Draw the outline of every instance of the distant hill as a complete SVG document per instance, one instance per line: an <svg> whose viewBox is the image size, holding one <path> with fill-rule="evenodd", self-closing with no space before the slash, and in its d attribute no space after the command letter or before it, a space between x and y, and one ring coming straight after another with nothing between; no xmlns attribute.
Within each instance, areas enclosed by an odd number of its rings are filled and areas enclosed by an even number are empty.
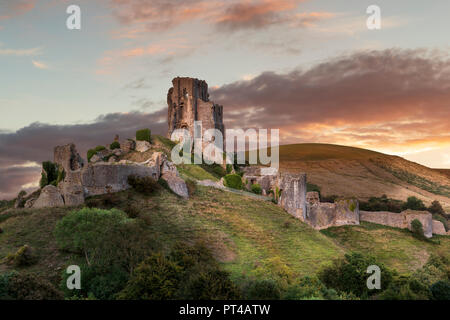
<svg viewBox="0 0 450 320"><path fill-rule="evenodd" d="M445 175L450 178L450 169L434 169L437 171Z"/></svg>
<svg viewBox="0 0 450 320"><path fill-rule="evenodd" d="M354 196L363 200L375 196L379 197L385 194L390 198L402 200L406 200L409 196L415 196L421 199L428 205L434 200L438 200L446 210L450 211L450 170L438 170L429 168L402 158L364 149L330 144L296 144L280 146L280 171L299 172L305 172L309 183L319 186L323 195Z"/></svg>

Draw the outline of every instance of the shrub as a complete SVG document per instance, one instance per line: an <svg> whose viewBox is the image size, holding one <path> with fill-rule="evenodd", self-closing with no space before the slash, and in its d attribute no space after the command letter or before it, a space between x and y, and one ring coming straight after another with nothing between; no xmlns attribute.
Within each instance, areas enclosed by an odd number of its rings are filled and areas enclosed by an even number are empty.
<svg viewBox="0 0 450 320"><path fill-rule="evenodd" d="M400 200L389 199L386 195L379 198L375 197L371 197L368 202L360 202L359 206L360 210L371 211L386 211L400 213L406 207L406 203Z"/></svg>
<svg viewBox="0 0 450 320"><path fill-rule="evenodd" d="M224 185L227 187L235 189L242 190L243 186L242 180L241 176L240 176L236 174L229 174L224 177Z"/></svg>
<svg viewBox="0 0 450 320"><path fill-rule="evenodd" d="M118 299L133 300L164 300L176 298L175 296L179 287L179 275L182 269L182 268L172 261L168 259L158 252L147 257L136 269L126 286L118 295Z"/></svg>
<svg viewBox="0 0 450 320"><path fill-rule="evenodd" d="M55 229L55 236L60 247L65 250L78 253L82 253L85 258L88 265L96 262L96 259L102 259L103 254L108 254L109 250L105 250L104 246L108 244L111 237L117 237L117 231L122 223L126 222L127 216L123 212L115 209L109 210L94 209L88 208L84 208L80 210L71 212L58 222Z"/></svg>
<svg viewBox="0 0 450 320"><path fill-rule="evenodd" d="M428 260L423 267L415 271L412 276L415 279L421 283L429 287L434 283L441 280L450 280L450 264L448 259L444 256L437 255L435 254L431 254Z"/></svg>
<svg viewBox="0 0 450 320"><path fill-rule="evenodd" d="M0 273L0 300L9 300L14 298L10 296L9 289L9 282L12 277L17 275L17 272L14 271L10 272Z"/></svg>
<svg viewBox="0 0 450 320"><path fill-rule="evenodd" d="M320 187L316 185L311 183L307 183L307 192L310 192L315 191L319 193L319 195L320 197L321 189Z"/></svg>
<svg viewBox="0 0 450 320"><path fill-rule="evenodd" d="M150 143L151 141L151 130L149 129L144 129L136 131L136 140L139 141L146 141Z"/></svg>
<svg viewBox="0 0 450 320"><path fill-rule="evenodd" d="M217 164L213 166L213 173L220 177L222 177L226 175L227 173L225 169L221 166Z"/></svg>
<svg viewBox="0 0 450 320"><path fill-rule="evenodd" d="M82 275L81 280L81 290L69 290L67 287L67 278L71 275L63 271L60 287L66 298L76 298L74 299L86 298L106 300L110 300L115 299L116 294L124 288L129 278L129 274L122 268L116 265L106 267L97 265L93 266L88 266L85 264L80 264L80 270Z"/></svg>
<svg viewBox="0 0 450 320"><path fill-rule="evenodd" d="M40 187L42 188L48 185L57 185L58 173L58 166L52 162L50 161L46 161L42 163L42 167L43 169L41 174Z"/></svg>
<svg viewBox="0 0 450 320"><path fill-rule="evenodd" d="M125 211L128 217L134 219L138 217L140 213L140 208L136 205L131 203L127 203L127 205Z"/></svg>
<svg viewBox="0 0 450 320"><path fill-rule="evenodd" d="M63 299L62 293L55 288L52 284L40 278L33 274L21 273L16 273L9 277L7 285L8 289L8 294L12 299L21 300L58 300Z"/></svg>
<svg viewBox="0 0 450 320"><path fill-rule="evenodd" d="M64 169L62 168L58 170L57 180L56 181L56 185L57 185L62 181L65 179L66 174Z"/></svg>
<svg viewBox="0 0 450 320"><path fill-rule="evenodd" d="M411 226L412 232L414 237L421 240L425 239L422 223L417 219L415 219L411 222Z"/></svg>
<svg viewBox="0 0 450 320"><path fill-rule="evenodd" d="M115 141L111 143L110 146L110 150L119 149L120 149L120 143L117 141Z"/></svg>
<svg viewBox="0 0 450 320"><path fill-rule="evenodd" d="M160 186L156 180L155 180L151 177L140 177L133 175L132 175L128 177L128 184L134 189L138 192L144 194L149 195L158 190Z"/></svg>
<svg viewBox="0 0 450 320"><path fill-rule="evenodd" d="M325 267L319 272L318 277L328 288L332 288L339 292L351 293L359 297L371 295L379 292L379 290L368 290L366 283L369 274L366 273L368 266L373 265L379 266L381 270L381 290L386 289L391 281L392 281L393 273L382 264L377 262L374 257L362 255L363 254L352 252L354 253L347 254L342 258L333 261L333 265Z"/></svg>
<svg viewBox="0 0 450 320"><path fill-rule="evenodd" d="M383 291L377 298L384 300L424 300L428 299L429 295L429 291L427 286L421 283L412 277L401 276L393 280L385 291Z"/></svg>
<svg viewBox="0 0 450 320"><path fill-rule="evenodd" d="M91 159L93 155L94 155L99 152L103 150L106 150L106 147L102 146L98 146L93 149L89 149L87 152L87 158L89 163Z"/></svg>
<svg viewBox="0 0 450 320"><path fill-rule="evenodd" d="M426 210L426 208L422 201L416 197L412 196L410 197L408 197L407 201L404 206L404 209L419 210Z"/></svg>
<svg viewBox="0 0 450 320"><path fill-rule="evenodd" d="M246 299L253 300L277 300L281 298L281 291L278 285L275 280L269 279L265 279L263 280L254 280L247 283L244 289L244 294Z"/></svg>
<svg viewBox="0 0 450 320"><path fill-rule="evenodd" d="M190 272L190 277L187 277L187 279L180 294L183 299L204 300L231 300L240 298L240 294L239 290L229 278L229 273L216 268L212 268L208 270L204 270L203 268L198 268L197 272Z"/></svg>
<svg viewBox="0 0 450 320"><path fill-rule="evenodd" d="M450 300L450 283L447 281L439 281L435 283L430 287L430 290L432 294L432 298L435 300Z"/></svg>
<svg viewBox="0 0 450 320"><path fill-rule="evenodd" d="M440 203L441 202L434 200L431 205L427 210L432 213L437 214L445 214L445 212Z"/></svg>
<svg viewBox="0 0 450 320"><path fill-rule="evenodd" d="M298 280L293 284L289 286L283 295L283 299L288 300L316 299L338 299L338 296L335 290L331 289L327 289L325 285L316 277L311 277L307 276Z"/></svg>
<svg viewBox="0 0 450 320"><path fill-rule="evenodd" d="M12 254L8 255L6 259L8 263L13 264L17 267L21 267L28 266L35 264L37 262L37 258L34 253L34 251L27 245L25 245L18 249L16 253L11 255Z"/></svg>
<svg viewBox="0 0 450 320"><path fill-rule="evenodd" d="M172 251L169 258L176 263L184 270L180 275L180 287L177 296L180 299L191 299L214 300L219 299L223 300L227 299L237 299L241 296L239 290L229 278L229 273L221 270L219 265L208 248L202 243L197 243L192 246L178 243Z"/></svg>
<svg viewBox="0 0 450 320"><path fill-rule="evenodd" d="M233 165L229 164L227 164L226 167L226 173L229 174L231 173L233 169Z"/></svg>
<svg viewBox="0 0 450 320"><path fill-rule="evenodd" d="M251 192L255 193L256 194L262 194L262 189L260 185L258 184L253 184L251 187Z"/></svg>

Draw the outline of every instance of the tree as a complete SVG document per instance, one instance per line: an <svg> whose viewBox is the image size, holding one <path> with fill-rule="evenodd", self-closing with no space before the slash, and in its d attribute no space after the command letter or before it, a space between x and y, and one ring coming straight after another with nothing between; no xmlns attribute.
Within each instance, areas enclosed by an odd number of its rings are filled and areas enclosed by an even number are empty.
<svg viewBox="0 0 450 320"><path fill-rule="evenodd" d="M421 200L414 196L410 196L412 197L408 197L407 201L405 204L405 209L418 210L426 210L426 208L424 204Z"/></svg>
<svg viewBox="0 0 450 320"><path fill-rule="evenodd" d="M434 200L431 205L427 210L432 213L435 214L439 214L444 215L445 213L445 212L440 203L441 202Z"/></svg>
<svg viewBox="0 0 450 320"><path fill-rule="evenodd" d="M174 298L180 285L180 274L183 268L164 256L160 253L154 253L144 260L136 269L132 277L129 281L126 286L118 295L118 299L133 300L165 300Z"/></svg>
<svg viewBox="0 0 450 320"><path fill-rule="evenodd" d="M381 290L386 289L393 278L393 273L382 264L376 261L374 257L361 254L361 253L352 252L339 259L335 260L332 265L324 268L318 274L320 280L329 288L335 289L336 291L346 293L351 293L361 297L379 293L379 290L369 290L366 283L368 277L367 268L371 265L375 265L379 267L381 271Z"/></svg>
<svg viewBox="0 0 450 320"><path fill-rule="evenodd" d="M126 214L121 211L115 209L109 210L105 210L90 208L84 208L78 211L73 211L58 222L55 229L55 236L59 245L63 249L75 252L79 252L83 254L89 267L96 259L104 258L110 250L105 250L104 245L108 245L108 241L112 235L117 235L119 227L127 220Z"/></svg>

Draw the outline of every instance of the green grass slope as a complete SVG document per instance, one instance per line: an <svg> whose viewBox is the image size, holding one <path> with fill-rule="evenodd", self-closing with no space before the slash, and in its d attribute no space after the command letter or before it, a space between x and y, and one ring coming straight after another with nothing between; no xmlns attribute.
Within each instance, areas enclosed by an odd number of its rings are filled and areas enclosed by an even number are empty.
<svg viewBox="0 0 450 320"><path fill-rule="evenodd" d="M182 200L165 189L152 196L144 196L131 190L107 196L94 197L87 202L92 206L106 208L115 207L125 210L131 205L139 211L139 219L145 220L147 231L154 239L154 248L168 252L177 241L189 242L202 241L213 251L215 256L232 275L236 279L242 276L261 278L286 275L310 275L316 273L321 266L351 250L374 254L384 263L403 272L411 271L421 266L432 252L443 252L448 255L450 244L450 237L440 237L441 244L421 242L413 238L410 232L386 228L375 228L367 225L333 228L324 232L319 232L289 215L273 203L215 189L198 186L195 194L188 200ZM38 263L25 269L34 272L58 285L63 269L75 259L70 254L59 251L53 235L53 231L57 221L73 209L65 208L36 209L10 210L0 215L0 227L4 232L0 234L0 260L26 244L33 248L38 257ZM0 272L13 268L4 264L0 264Z"/></svg>
<svg viewBox="0 0 450 320"><path fill-rule="evenodd" d="M438 254L450 258L450 236L433 236L433 240L427 241L419 240L413 237L410 231L366 222L362 222L360 226L345 226L329 228L320 232L332 238L335 243L346 250L369 253L374 256L380 261L402 273L411 273L418 268L422 267L432 253Z"/></svg>

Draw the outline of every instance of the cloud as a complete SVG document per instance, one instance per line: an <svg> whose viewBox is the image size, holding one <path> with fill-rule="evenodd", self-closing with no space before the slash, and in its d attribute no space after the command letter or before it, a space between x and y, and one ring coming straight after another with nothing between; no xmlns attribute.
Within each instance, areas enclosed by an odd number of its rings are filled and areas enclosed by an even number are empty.
<svg viewBox="0 0 450 320"><path fill-rule="evenodd" d="M198 21L215 26L218 31L229 32L252 29L262 29L274 25L287 23L299 27L307 27L322 19L331 18L333 14L324 12L298 13L298 7L304 0L195 0L111 0L110 4L117 19L124 25L132 27L122 32L115 32L114 37L134 39L147 31L161 31L170 29L187 22Z"/></svg>
<svg viewBox="0 0 450 320"><path fill-rule="evenodd" d="M36 61L37 60L32 60L32 63L36 68L41 69L47 69L49 68L48 65L42 62Z"/></svg>
<svg viewBox="0 0 450 320"><path fill-rule="evenodd" d="M146 46L139 46L130 48L106 51L103 56L97 62L98 67L96 71L97 74L111 74L116 69L135 59L144 58L150 56L159 57L162 61L160 62L164 63L164 60L170 59L171 57L181 55L186 56L192 52L193 48L191 44L188 44L186 39L181 37L172 37L174 38L163 39L162 41L156 42Z"/></svg>
<svg viewBox="0 0 450 320"><path fill-rule="evenodd" d="M0 20L4 20L16 17L24 14L34 9L36 2L36 0L16 0L12 1L2 1L0 4Z"/></svg>
<svg viewBox="0 0 450 320"><path fill-rule="evenodd" d="M307 70L296 69L286 73L265 72L249 80L241 80L211 90L211 98L216 102L224 105L225 123L227 128L240 127L280 128L283 143L290 143L303 141L336 143L396 151L407 151L416 148L430 147L437 148L450 145L450 66L450 59L441 53L422 50L408 50L392 49L381 51L365 51L339 57L314 66Z"/></svg>
<svg viewBox="0 0 450 320"><path fill-rule="evenodd" d="M2 48L0 44L0 55L13 56L35 56L40 55L43 53L43 49L40 47L33 48L27 49L18 49Z"/></svg>
<svg viewBox="0 0 450 320"><path fill-rule="evenodd" d="M146 84L146 79L143 77L142 77L125 85L123 89L127 90L128 89L146 89L150 88L150 86Z"/></svg>
<svg viewBox="0 0 450 320"><path fill-rule="evenodd" d="M54 125L38 123L34 123L15 132L0 131L0 187L0 199L14 197L24 185L35 183L39 178L40 168L28 165L32 163L38 163L53 159L53 148L58 145L63 145L74 142L80 154L85 157L87 150L97 145L109 145L117 133L122 140L134 136L136 130L144 128L151 128L152 133L165 135L167 131L167 108L152 113L134 112L109 114L100 116L91 123L85 124L63 125Z"/></svg>

